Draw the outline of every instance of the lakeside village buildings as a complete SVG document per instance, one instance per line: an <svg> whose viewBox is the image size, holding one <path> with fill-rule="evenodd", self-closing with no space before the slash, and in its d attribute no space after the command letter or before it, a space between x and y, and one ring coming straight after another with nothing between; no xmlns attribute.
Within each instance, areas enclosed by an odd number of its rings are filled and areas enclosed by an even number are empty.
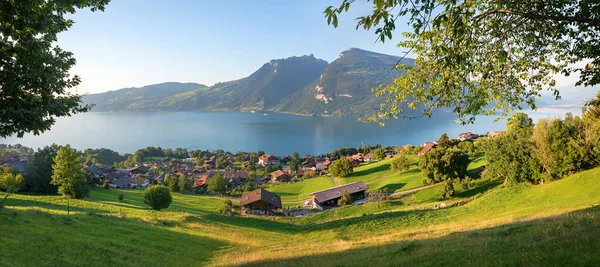
<svg viewBox="0 0 600 267"><path fill-rule="evenodd" d="M226 180L226 188L234 188L243 186L249 182L256 186L271 184L287 183L305 175L315 176L328 169L331 162L329 158L308 155L302 157L298 170L294 174L287 164L293 160L289 155L280 158L270 154L259 155L257 162L251 163L249 154L241 154L241 163L235 164L233 155L227 154L219 156L208 153L204 158L204 164L198 166L195 158L179 159L164 158L155 162L145 162L138 166L125 169L121 169L108 165L97 166L89 163L81 168L101 181L108 180L110 188L129 189L151 187L151 179L160 184L165 184L164 180L167 173L177 177L184 175L189 178L193 179L193 188L199 190L206 186L209 180L217 174L222 175ZM245 214L252 214L270 215L281 214L283 208L280 196L261 188L242 194L240 206ZM342 197L342 193L345 189L351 196L354 201L360 201L365 199L368 186L362 182L356 182L312 193L308 197L312 198L307 204L314 209L321 210L337 206L338 200ZM0 160L0 167L9 167L17 169L23 174L26 170L27 156L17 153L13 153ZM255 179L249 179L252 171L242 169L252 164L264 168L278 166L283 167ZM365 155L358 153L347 157L355 168L364 162L374 162L373 155L369 153ZM425 142L417 154L421 156L436 147L436 142ZM478 139L480 135L467 132L459 135L458 139L462 141ZM226 157L219 170L215 168L218 157ZM501 134L501 131L488 132L487 137L493 138ZM395 152L386 150L386 158L391 158Z"/></svg>

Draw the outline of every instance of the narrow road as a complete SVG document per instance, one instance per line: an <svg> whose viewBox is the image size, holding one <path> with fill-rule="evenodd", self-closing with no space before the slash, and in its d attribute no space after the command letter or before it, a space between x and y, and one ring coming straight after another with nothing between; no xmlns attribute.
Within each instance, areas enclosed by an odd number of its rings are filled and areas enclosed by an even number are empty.
<svg viewBox="0 0 600 267"><path fill-rule="evenodd" d="M396 192L390 195L391 196L396 196L403 195L426 189L438 186L444 183L442 182L440 182L435 184L418 187L407 190Z"/></svg>
<svg viewBox="0 0 600 267"><path fill-rule="evenodd" d="M333 176L330 176L330 178L333 183L335 187L340 186L340 185L337 181Z"/></svg>

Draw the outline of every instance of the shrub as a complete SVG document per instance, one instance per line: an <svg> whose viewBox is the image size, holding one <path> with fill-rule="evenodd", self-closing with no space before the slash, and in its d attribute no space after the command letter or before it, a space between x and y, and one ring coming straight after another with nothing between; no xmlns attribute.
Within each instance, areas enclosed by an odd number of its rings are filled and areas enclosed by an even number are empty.
<svg viewBox="0 0 600 267"><path fill-rule="evenodd" d="M149 206L154 210L161 210L169 207L172 201L172 198L170 189L162 185L155 185L146 189L144 195L144 203Z"/></svg>
<svg viewBox="0 0 600 267"><path fill-rule="evenodd" d="M119 192L118 199L121 203L123 201L125 197L124 193L121 192L120 194Z"/></svg>
<svg viewBox="0 0 600 267"><path fill-rule="evenodd" d="M342 195L338 202L338 205L343 206L350 205L352 202L352 198L348 192L349 191L343 190Z"/></svg>
<svg viewBox="0 0 600 267"><path fill-rule="evenodd" d="M103 186L101 186L105 189L109 189L108 190L110 189L109 182L110 181L106 180L103 182Z"/></svg>

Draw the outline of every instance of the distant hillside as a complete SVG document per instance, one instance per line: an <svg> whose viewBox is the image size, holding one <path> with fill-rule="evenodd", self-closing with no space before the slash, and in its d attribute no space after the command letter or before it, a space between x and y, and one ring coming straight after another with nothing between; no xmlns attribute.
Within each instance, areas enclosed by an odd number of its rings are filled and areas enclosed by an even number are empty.
<svg viewBox="0 0 600 267"><path fill-rule="evenodd" d="M358 116L370 115L379 110L379 106L383 99L375 97L371 89L383 85L392 83L394 79L403 73L392 68L399 61L399 57L376 53L351 47L349 50L342 52L336 60L332 62L316 81L299 92L281 102L274 110L278 111L305 114ZM403 59L402 64L413 65L413 59Z"/></svg>
<svg viewBox="0 0 600 267"><path fill-rule="evenodd" d="M92 111L112 111L135 110L152 110L151 105L157 101L170 96L183 93L202 88L206 88L206 85L194 83L187 83L168 82L136 88L126 88L118 90L105 92L105 93L87 95L83 97L83 102L87 104L96 104Z"/></svg>
<svg viewBox="0 0 600 267"><path fill-rule="evenodd" d="M340 54L338 59L330 64L311 55L269 61L249 76L238 80L220 83L208 87L198 84L167 83L136 88L128 88L84 97L85 103L96 103L95 111L115 111L128 110L151 111L175 111L196 110L219 111L269 111L313 115L367 116L377 112L383 99L375 97L370 88L391 83L403 72L392 69L399 57L376 53L355 48L351 48ZM413 65L414 59L403 59L404 64Z"/></svg>
<svg viewBox="0 0 600 267"><path fill-rule="evenodd" d="M206 90L202 89L190 92L172 96L157 104L161 110L176 108L188 110L192 109L199 110L239 110L243 111L267 109L280 103L282 99L288 97L302 89L317 79L327 66L327 61L310 56L293 57L275 60L271 60L249 76L238 80L216 84Z"/></svg>

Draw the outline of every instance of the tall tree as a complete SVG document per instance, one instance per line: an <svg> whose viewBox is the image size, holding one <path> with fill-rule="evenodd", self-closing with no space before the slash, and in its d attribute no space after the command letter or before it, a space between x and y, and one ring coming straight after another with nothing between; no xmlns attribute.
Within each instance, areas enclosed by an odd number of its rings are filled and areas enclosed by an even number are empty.
<svg viewBox="0 0 600 267"><path fill-rule="evenodd" d="M25 190L33 192L52 194L56 193L58 189L56 186L51 183L52 179L52 166L54 162L54 158L57 154L60 147L53 143L51 146L47 146L39 150L27 160L27 171L25 177Z"/></svg>
<svg viewBox="0 0 600 267"><path fill-rule="evenodd" d="M62 117L89 110L90 106L81 106L81 95L73 94L68 90L80 84L80 79L77 75L71 76L69 72L76 62L71 52L65 51L56 45L57 35L67 30L74 24L73 20L65 18L65 15L75 13L77 9L89 8L93 11L104 10L104 6L108 4L109 0L57 0L53 1L34 0L30 1L3 1L0 5L0 138L15 134L20 137L29 132L37 135L49 129L54 124L56 117Z"/></svg>
<svg viewBox="0 0 600 267"><path fill-rule="evenodd" d="M491 179L499 178L504 179L504 185L514 184L528 182L534 183L540 179L539 175L540 167L538 162L535 157L531 148L530 140L533 128L529 118L520 114L515 114L507 121L507 131L501 135L497 137L489 139L482 139L480 142L481 148L484 152L488 161L485 176Z"/></svg>
<svg viewBox="0 0 600 267"><path fill-rule="evenodd" d="M437 142L437 147L441 149L447 149L451 147L451 143L449 138L447 134L445 133L443 133L440 137Z"/></svg>
<svg viewBox="0 0 600 267"><path fill-rule="evenodd" d="M55 158L54 159L52 179L51 183L58 186L58 189L60 193L67 196L81 199L87 195L88 191L88 182L84 173L81 167L81 155L74 149L67 145L66 146L60 147Z"/></svg>
<svg viewBox="0 0 600 267"><path fill-rule="evenodd" d="M223 195L226 191L226 187L227 183L225 178L222 175L218 174L208 180L207 187L208 191L219 195Z"/></svg>
<svg viewBox="0 0 600 267"><path fill-rule="evenodd" d="M379 161L385 159L385 152L382 148L378 148L372 151L373 159L374 159Z"/></svg>
<svg viewBox="0 0 600 267"><path fill-rule="evenodd" d="M332 162L328 168L329 171L333 176L342 178L347 176L353 172L353 167L351 163L347 158L343 157L333 162Z"/></svg>
<svg viewBox="0 0 600 267"><path fill-rule="evenodd" d="M467 174L467 168L470 162L468 156L461 151L456 149L447 149L447 150L436 148L425 154L421 159L419 163L419 167L422 171L427 180L423 181L427 184L431 184L442 181L451 181L464 179Z"/></svg>
<svg viewBox="0 0 600 267"><path fill-rule="evenodd" d="M406 74L396 79L393 84L376 89L376 95L385 98L386 102L379 113L373 115L369 120L383 122L387 119L401 115L405 107L422 110L423 115L430 116L433 108L450 107L462 123L474 122L476 115L493 115L496 110L503 115L526 106L534 108L541 91L549 89L557 98L559 94L554 77L558 72L565 75L580 74L576 85L592 86L600 83L600 39L595 37L600 36L600 2L596 0L569 0L553 1L541 0L519 1L497 0L374 0L367 14L358 18L356 28L374 29L378 39L383 42L392 38L397 22L407 22L413 29L402 33L403 39L397 46L406 49L406 55L413 54L417 56L414 64L410 66L399 63L394 67L404 70ZM329 6L324 12L329 24L338 27L338 14L348 11L354 0L343 0L338 7Z"/></svg>

